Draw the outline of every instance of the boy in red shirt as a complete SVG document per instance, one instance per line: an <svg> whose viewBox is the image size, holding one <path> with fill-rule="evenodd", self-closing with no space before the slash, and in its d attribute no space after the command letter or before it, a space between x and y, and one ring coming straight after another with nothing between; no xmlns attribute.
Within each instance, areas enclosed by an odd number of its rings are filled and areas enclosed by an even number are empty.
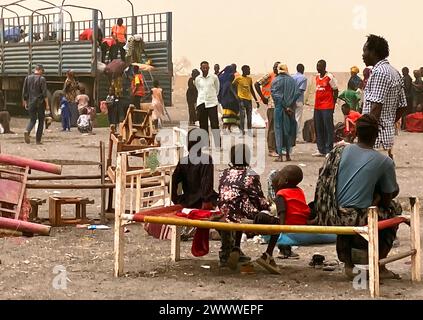
<svg viewBox="0 0 423 320"><path fill-rule="evenodd" d="M355 124L357 120L361 117L361 115L358 111L351 110L350 106L346 103L344 104L343 104L341 108L345 118L344 139L347 142L353 142L356 136L356 126Z"/></svg>
<svg viewBox="0 0 423 320"><path fill-rule="evenodd" d="M276 194L275 201L278 217L273 216L263 211L256 215L253 223L260 224L271 224L294 225L306 225L311 211L306 202L305 196L303 190L297 186L303 179L303 173L300 167L293 165L289 165L277 172L272 180L272 185ZM256 262L270 272L276 274L280 273L273 257L273 252L280 234L275 234L270 237L267 249Z"/></svg>

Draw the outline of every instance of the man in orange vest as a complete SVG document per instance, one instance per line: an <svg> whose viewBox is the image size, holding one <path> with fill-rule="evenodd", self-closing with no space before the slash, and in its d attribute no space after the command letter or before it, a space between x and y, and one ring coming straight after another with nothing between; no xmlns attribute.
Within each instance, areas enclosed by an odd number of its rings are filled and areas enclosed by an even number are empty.
<svg viewBox="0 0 423 320"><path fill-rule="evenodd" d="M123 25L123 20L124 19L120 18L117 20L117 24L112 27L112 37L116 42L116 44L111 48L112 56L110 60L116 59L117 57L117 52L119 49L120 53L121 60L125 61L126 53L124 46L126 45L127 39L127 30L126 26Z"/></svg>
<svg viewBox="0 0 423 320"><path fill-rule="evenodd" d="M264 104L268 106L267 114L268 122L268 131L267 140L268 146L269 156L276 157L280 156L276 152L276 145L274 127L274 104L273 100L271 96L271 85L273 81L278 74L278 70L277 69L280 62L275 62L273 68L273 72L268 73L260 79L255 83L255 88L261 99Z"/></svg>

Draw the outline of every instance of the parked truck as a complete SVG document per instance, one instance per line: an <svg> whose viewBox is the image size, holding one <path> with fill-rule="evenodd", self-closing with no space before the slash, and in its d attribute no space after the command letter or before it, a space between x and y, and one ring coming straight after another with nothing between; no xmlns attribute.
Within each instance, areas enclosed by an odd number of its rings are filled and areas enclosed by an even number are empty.
<svg viewBox="0 0 423 320"><path fill-rule="evenodd" d="M0 19L0 87L3 93L5 109L15 115L24 113L21 96L23 82L26 76L31 73L36 65L40 63L44 66L52 115L56 120L60 120L59 96L64 84L67 70L73 70L78 81L86 90L94 107L98 107L100 101L106 99L110 79L99 69L101 58L101 51L96 41L84 40L79 40L79 35L88 28L93 30L93 39L97 39L98 32L102 32L103 36L110 36L112 27L116 24L118 18L122 18L127 27L128 37L140 34L145 44L145 54L152 62L155 70L144 74L147 86L151 88L153 80L158 79L163 90L164 99L166 106L172 106L172 78L173 74L172 57L172 12L141 15L133 15L126 17L104 18L103 13L98 9L67 4L60 7L52 6L36 9L28 9L30 14L26 16L19 15L12 9L13 5L0 5L1 14ZM130 78L124 78L124 102L129 104L130 94ZM72 13L76 10L85 12L87 16L85 20L75 21ZM19 33L20 37L15 39L14 35Z"/></svg>

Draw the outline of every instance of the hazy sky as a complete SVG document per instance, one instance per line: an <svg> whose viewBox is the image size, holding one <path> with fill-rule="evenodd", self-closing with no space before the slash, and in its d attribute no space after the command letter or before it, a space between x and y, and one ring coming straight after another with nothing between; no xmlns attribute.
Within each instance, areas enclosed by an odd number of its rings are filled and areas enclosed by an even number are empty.
<svg viewBox="0 0 423 320"><path fill-rule="evenodd" d="M390 62L398 68L406 65L413 69L423 66L423 37L421 33L423 22L423 0L405 0L400 2L392 0L311 0L294 1L270 0L264 1L242 0L150 0L133 0L136 14L142 14L169 11L173 12L173 61L186 57L195 68L203 60L208 60L211 64L218 63L222 66L234 62L239 65L250 64L253 73L269 72L274 61L279 60L288 64L290 71L293 72L298 61L304 63L307 71L315 71L315 65L318 59L326 59L329 71L348 71L350 66L357 65L362 69L363 65L361 55L366 34L373 33L384 36L389 42L391 50ZM97 7L102 10L106 17L128 16L132 13L126 0L93 0L89 1L67 0L67 3ZM33 8L46 6L38 0L26 0L24 4ZM1 5L15 0L0 0ZM75 12L74 16L84 19L85 17ZM57 0L49 0L56 3L62 2Z"/></svg>

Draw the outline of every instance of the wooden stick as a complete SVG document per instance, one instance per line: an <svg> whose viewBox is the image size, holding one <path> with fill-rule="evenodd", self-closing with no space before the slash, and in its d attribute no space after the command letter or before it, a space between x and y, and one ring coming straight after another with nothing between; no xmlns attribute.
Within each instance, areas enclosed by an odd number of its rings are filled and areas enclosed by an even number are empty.
<svg viewBox="0 0 423 320"><path fill-rule="evenodd" d="M26 191L27 178L29 173L30 168L28 165L25 169L25 172L22 178L21 191L19 197L18 203L16 207L16 210L15 219L19 219L20 211L21 213L22 204Z"/></svg>
<svg viewBox="0 0 423 320"><path fill-rule="evenodd" d="M69 180L88 180L101 179L101 175L86 175L88 176L80 175L65 175L67 176L61 175L63 176L30 176L28 177L28 181L50 181Z"/></svg>
<svg viewBox="0 0 423 320"><path fill-rule="evenodd" d="M174 217L150 216L145 216L141 213L129 216L127 214L125 217L137 222L146 222L151 223L184 226L198 227L198 228L222 230L227 231L239 231L252 232L266 234L291 233L323 233L336 234L353 235L363 231L363 227L354 227L332 226L321 226L299 225L275 225L253 224L230 223L222 222L216 222L205 220L192 220L184 218Z"/></svg>
<svg viewBox="0 0 423 320"><path fill-rule="evenodd" d="M382 266L392 262L400 260L405 258L411 256L415 255L416 251L417 250L409 250L409 251L393 255L390 256L386 258L379 260L379 266Z"/></svg>
<svg viewBox="0 0 423 320"><path fill-rule="evenodd" d="M105 184L106 179L105 175L106 165L106 160L105 145L103 141L100 141L100 160L101 164L100 168L101 184ZM102 188L101 191L101 205L100 220L101 224L105 224L106 222L106 190Z"/></svg>
<svg viewBox="0 0 423 320"><path fill-rule="evenodd" d="M421 282L421 253L420 230L420 208L419 199L415 197L412 198L410 198L411 210L410 228L411 238L411 249L416 250L416 253L412 256L411 260L412 266L411 265L412 281L415 282Z"/></svg>
<svg viewBox="0 0 423 320"><path fill-rule="evenodd" d="M368 211L368 218L369 240L368 244L369 264L369 285L370 293L372 298L379 297L380 293L379 280L379 256L378 233L378 212L377 207L370 207Z"/></svg>
<svg viewBox="0 0 423 320"><path fill-rule="evenodd" d="M180 250L181 236L181 232L182 228L179 226L172 226L171 246L171 260L175 262L180 261Z"/></svg>
<svg viewBox="0 0 423 320"><path fill-rule="evenodd" d="M141 205L141 199L142 195L141 190L141 176L140 174L136 176L136 202L135 211L138 212L139 212Z"/></svg>
<svg viewBox="0 0 423 320"><path fill-rule="evenodd" d="M115 184L106 184L108 183L102 184L40 184L30 183L32 184L27 184L27 189L68 189L72 190L83 189L104 189L115 188Z"/></svg>
<svg viewBox="0 0 423 320"><path fill-rule="evenodd" d="M130 208L129 212L132 214L134 212L133 210L134 194L134 176L131 176L130 179Z"/></svg>
<svg viewBox="0 0 423 320"><path fill-rule="evenodd" d="M100 165L101 163L97 161L76 160L69 160L51 159L46 159L42 160L38 160L36 161L41 161L49 164L53 164L62 166L65 165ZM52 172L50 173L54 173L56 172Z"/></svg>
<svg viewBox="0 0 423 320"><path fill-rule="evenodd" d="M127 156L124 154L117 154L117 163L116 174L117 180L116 187L115 210L115 216L114 239L114 276L118 277L123 274L124 264L124 236L121 217L122 214L125 213L125 206L126 172Z"/></svg>

